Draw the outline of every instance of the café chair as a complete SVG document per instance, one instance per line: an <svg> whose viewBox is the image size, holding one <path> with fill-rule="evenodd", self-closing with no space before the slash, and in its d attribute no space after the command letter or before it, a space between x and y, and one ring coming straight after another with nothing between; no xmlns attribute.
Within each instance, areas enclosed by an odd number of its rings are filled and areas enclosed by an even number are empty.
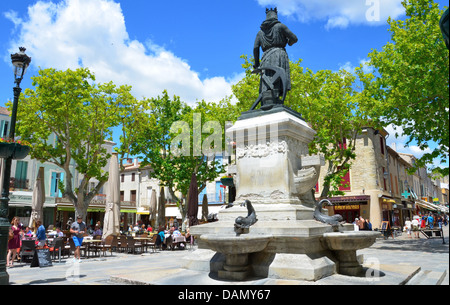
<svg viewBox="0 0 450 305"><path fill-rule="evenodd" d="M25 256L33 258L35 250L36 249L36 245L34 240L22 240L22 245L20 251L20 262L22 263Z"/></svg>

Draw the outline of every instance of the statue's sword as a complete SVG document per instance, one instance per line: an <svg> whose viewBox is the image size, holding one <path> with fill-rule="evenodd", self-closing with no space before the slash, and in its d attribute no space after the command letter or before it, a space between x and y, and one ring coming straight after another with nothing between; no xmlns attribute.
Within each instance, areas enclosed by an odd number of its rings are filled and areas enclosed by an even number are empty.
<svg viewBox="0 0 450 305"><path fill-rule="evenodd" d="M270 66L265 66L267 67L262 67L258 68L253 71L252 70L252 74L257 74L261 75L261 80L272 90L274 89L274 85L277 80L280 79L281 81L282 86L283 90L283 95L282 102L284 103L286 97L287 91L287 86L286 73L284 69L278 67ZM254 110L261 101L262 99L262 91L259 96L255 102L252 106L250 110ZM268 70L276 72L274 73L276 74L272 77L272 81L265 75L264 70Z"/></svg>

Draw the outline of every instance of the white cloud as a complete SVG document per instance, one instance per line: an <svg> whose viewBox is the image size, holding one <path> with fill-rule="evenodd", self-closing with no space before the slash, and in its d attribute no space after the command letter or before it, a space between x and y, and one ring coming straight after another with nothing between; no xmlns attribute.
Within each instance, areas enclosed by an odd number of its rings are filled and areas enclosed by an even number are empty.
<svg viewBox="0 0 450 305"><path fill-rule="evenodd" d="M364 73L368 74L369 73L373 73L373 69L372 67L368 65L369 61L368 59L361 59L360 58L358 68L360 64L361 66L362 64L362 69ZM349 61L344 64L340 64L339 70L344 70L350 73L354 73L357 66L353 66L353 64Z"/></svg>
<svg viewBox="0 0 450 305"><path fill-rule="evenodd" d="M10 53L16 50L18 46L27 46L27 54L33 58L32 64L44 68L50 67L62 70L70 68L75 69L81 66L88 67L96 76L98 82L108 82L112 80L117 85L127 84L133 86L133 92L137 98L148 97L153 97L161 94L164 89L168 90L169 94L180 96L182 100L191 103L203 99L217 102L227 95L231 95L231 84L235 81L221 77L201 80L197 72L193 71L186 61L162 47L155 44L150 41L142 42L130 39L125 26L125 19L119 4L111 0L64 0L57 4L50 2L38 2L28 8L28 18L20 19L15 12L10 11L4 15L14 23L19 32L18 39L11 43Z"/></svg>
<svg viewBox="0 0 450 305"><path fill-rule="evenodd" d="M407 154L411 154L417 158L421 158L424 154L433 152L429 147L424 150L422 150L419 146L412 144L407 145L409 138L407 135L403 134L403 128L398 126L390 125L385 128L390 135L387 140L387 145L389 146L398 152ZM433 164L430 164L431 167L437 167L448 166L448 158L446 164L441 164L440 158L433 159ZM431 142L430 145L434 145Z"/></svg>
<svg viewBox="0 0 450 305"><path fill-rule="evenodd" d="M265 7L272 6L277 6L280 13L286 16L292 16L302 22L306 22L318 20L325 20L326 22L325 29L340 28L345 28L352 24L378 25L385 24L388 17L396 18L405 13L400 0L310 0L257 0L260 5Z"/></svg>

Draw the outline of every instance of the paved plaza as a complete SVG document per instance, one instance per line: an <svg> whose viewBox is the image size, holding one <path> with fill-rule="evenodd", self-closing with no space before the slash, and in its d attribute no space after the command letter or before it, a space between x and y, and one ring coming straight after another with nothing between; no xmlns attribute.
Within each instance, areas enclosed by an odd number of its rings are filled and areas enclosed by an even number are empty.
<svg viewBox="0 0 450 305"><path fill-rule="evenodd" d="M106 257L83 259L81 263L73 263L72 258L62 259L62 263L54 262L52 267L42 268L30 268L29 264L17 264L8 270L11 285L129 285L133 284L168 285L272 285L294 284L317 285L358 284L363 285L406 284L449 284L449 231L448 226L444 228L445 245L441 239L427 239L422 236L418 239L410 239L405 234L395 239L390 238L386 240L379 238L373 246L357 252L364 255L365 266L369 269L382 270L380 277L369 278L376 273L371 273L368 278L353 278L337 275L315 282L292 281L271 279L254 279L244 282L229 282L218 280L214 274L209 274L183 269L182 264L184 258L192 254L195 249L168 251L160 251L134 255L130 254L113 253L112 257L108 252Z"/></svg>

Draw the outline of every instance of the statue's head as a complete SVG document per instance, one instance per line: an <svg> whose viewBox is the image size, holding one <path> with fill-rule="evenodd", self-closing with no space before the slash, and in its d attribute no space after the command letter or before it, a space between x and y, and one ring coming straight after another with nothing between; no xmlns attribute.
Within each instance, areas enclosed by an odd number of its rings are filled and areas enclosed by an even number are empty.
<svg viewBox="0 0 450 305"><path fill-rule="evenodd" d="M278 19L278 13L277 8L273 8L273 9L266 8L266 19Z"/></svg>

